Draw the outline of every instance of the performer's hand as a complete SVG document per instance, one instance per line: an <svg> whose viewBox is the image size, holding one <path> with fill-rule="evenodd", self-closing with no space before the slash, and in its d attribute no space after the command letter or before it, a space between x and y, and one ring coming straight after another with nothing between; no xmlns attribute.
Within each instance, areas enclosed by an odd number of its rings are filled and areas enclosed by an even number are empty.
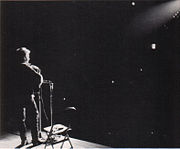
<svg viewBox="0 0 180 149"><path fill-rule="evenodd" d="M35 95L33 94L31 94L31 101L34 102Z"/></svg>

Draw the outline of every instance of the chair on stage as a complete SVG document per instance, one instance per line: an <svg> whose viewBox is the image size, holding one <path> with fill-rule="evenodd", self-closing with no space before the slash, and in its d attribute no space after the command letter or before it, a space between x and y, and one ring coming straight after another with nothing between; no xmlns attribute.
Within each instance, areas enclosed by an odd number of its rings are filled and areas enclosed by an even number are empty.
<svg viewBox="0 0 180 149"><path fill-rule="evenodd" d="M66 126L62 124L55 124L51 126L47 127L44 128L44 130L47 134L47 139L45 143L45 147L46 149L47 145L51 145L54 149L53 144L62 143L60 148L63 148L65 142L68 141L70 145L71 148L73 148L73 146L70 139L69 134L69 132L72 130L71 125L71 120L73 116L74 118L74 114L76 110L76 108L74 107L66 107L64 111L66 113L64 113L66 117L66 123L64 123L68 126Z"/></svg>
<svg viewBox="0 0 180 149"><path fill-rule="evenodd" d="M50 119L50 126L48 126L43 129L46 133L47 134L47 138L45 142L45 147L46 149L47 145L51 145L53 149L54 148L53 145L54 144L62 142L62 144L60 148L63 148L64 142L67 141L68 141L71 147L72 149L73 147L73 146L70 140L69 133L72 130L71 125L71 118L75 116L71 115L76 111L76 108L74 107L66 107L64 110L64 111L66 114L67 121L66 121L65 125L61 124L54 124L53 119L53 108L52 104L53 100L53 82L48 80L46 80L43 82L49 86L49 101ZM39 122L40 120L39 126L40 130L39 131L41 135L42 122L41 118L41 114L42 108L41 110L42 93L42 89L41 92L41 96L39 102L39 111L40 115ZM65 126L66 125L68 126Z"/></svg>
<svg viewBox="0 0 180 149"><path fill-rule="evenodd" d="M54 148L53 145L54 144L62 142L61 147L59 148L63 148L64 142L67 141L68 141L72 149L73 147L71 141L70 142L69 131L73 130L71 128L61 124L55 124L55 125L44 128L44 130L47 134L48 137L45 143L45 147L46 149L47 145L51 145L52 147L53 148ZM60 138L63 137L63 139Z"/></svg>

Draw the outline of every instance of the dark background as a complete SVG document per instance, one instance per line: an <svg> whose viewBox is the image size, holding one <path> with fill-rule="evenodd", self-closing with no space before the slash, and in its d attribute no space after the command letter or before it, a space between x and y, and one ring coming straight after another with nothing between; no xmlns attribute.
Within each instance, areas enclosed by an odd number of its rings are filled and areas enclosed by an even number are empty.
<svg viewBox="0 0 180 149"><path fill-rule="evenodd" d="M53 100L54 120L55 123L61 123L64 119L64 108L67 106L75 106L77 110L74 117L70 117L74 127L71 136L77 138L99 143L113 147L180 147L180 36L179 31L180 25L179 18L169 20L164 24L146 33L137 35L138 29L130 30L133 18L151 8L165 2L166 1L137 1L135 6L131 6L131 1L89 1L85 2L77 1L70 1L68 2L2 2L1 16L2 20L2 30L1 34L2 46L2 91L3 91L1 108L3 112L3 128L6 132L11 128L12 115L16 98L10 95L17 88L13 84L13 80L17 78L13 72L13 67L14 51L21 46L25 46L31 50L31 62L41 68L44 78L54 82ZM151 43L157 43L157 49L151 49ZM139 26L139 28L143 28L147 26Z"/></svg>

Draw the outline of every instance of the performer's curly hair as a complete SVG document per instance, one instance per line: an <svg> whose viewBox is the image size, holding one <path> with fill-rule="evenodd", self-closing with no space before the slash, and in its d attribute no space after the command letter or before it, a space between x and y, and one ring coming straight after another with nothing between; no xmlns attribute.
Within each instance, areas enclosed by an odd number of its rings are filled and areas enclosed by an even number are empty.
<svg viewBox="0 0 180 149"><path fill-rule="evenodd" d="M29 55L31 51L25 47L21 47L17 49L16 50L16 57L17 63L22 63L26 61L25 58L28 53Z"/></svg>

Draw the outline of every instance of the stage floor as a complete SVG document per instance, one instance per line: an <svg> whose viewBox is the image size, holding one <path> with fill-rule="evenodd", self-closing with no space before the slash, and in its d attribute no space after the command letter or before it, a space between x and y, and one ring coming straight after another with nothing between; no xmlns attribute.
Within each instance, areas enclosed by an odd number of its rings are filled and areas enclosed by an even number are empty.
<svg viewBox="0 0 180 149"><path fill-rule="evenodd" d="M16 148L20 143L20 137L16 134L9 133L0 137L0 148L5 149L9 149ZM108 148L110 147L106 146L95 143L90 142L77 139L73 138L70 138L71 142L73 146L73 148ZM32 148L37 149L41 149L45 148L45 146L45 144L41 144L37 146L32 147L32 144L31 143L27 145L20 148L23 149ZM60 149L60 148L62 144L62 142L57 143L53 144L53 146L55 149L57 148ZM63 147L64 148L69 148L71 147L68 141L65 141ZM28 131L27 136L29 143L31 140L30 134ZM49 144L46 148L47 149L52 149L52 146L50 145Z"/></svg>

